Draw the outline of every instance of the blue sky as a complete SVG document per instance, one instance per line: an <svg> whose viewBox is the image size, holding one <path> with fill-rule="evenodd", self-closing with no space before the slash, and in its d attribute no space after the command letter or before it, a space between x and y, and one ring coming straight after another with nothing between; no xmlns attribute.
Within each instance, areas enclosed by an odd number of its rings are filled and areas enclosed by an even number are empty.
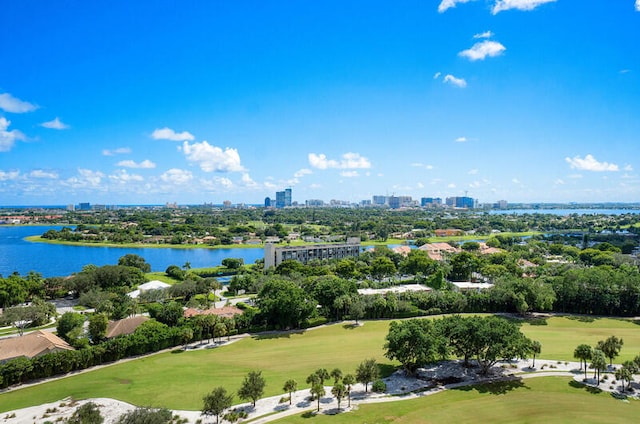
<svg viewBox="0 0 640 424"><path fill-rule="evenodd" d="M114 204L212 203L258 203L287 187L293 187L293 201L311 199L359 201L377 194L440 197L468 195L483 202L636 202L640 200L640 0L511 0L333 1L168 1L52 2L27 0L6 2L2 5L0 84L0 205L68 204L82 202Z"/></svg>

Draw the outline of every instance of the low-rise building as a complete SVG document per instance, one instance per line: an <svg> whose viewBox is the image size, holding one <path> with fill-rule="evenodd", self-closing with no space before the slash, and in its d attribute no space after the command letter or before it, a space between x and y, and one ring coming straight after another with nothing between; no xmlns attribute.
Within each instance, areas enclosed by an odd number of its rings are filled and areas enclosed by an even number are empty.
<svg viewBox="0 0 640 424"><path fill-rule="evenodd" d="M52 333L39 330L17 337L13 337L0 340L0 363L13 359L21 357L31 358L43 355L48 353L52 353L67 350L75 350L68 343Z"/></svg>

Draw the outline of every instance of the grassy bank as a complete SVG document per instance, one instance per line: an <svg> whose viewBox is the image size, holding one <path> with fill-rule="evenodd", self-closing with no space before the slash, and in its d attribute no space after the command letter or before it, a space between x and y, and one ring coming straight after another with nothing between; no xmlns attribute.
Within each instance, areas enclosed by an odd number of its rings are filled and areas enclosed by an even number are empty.
<svg viewBox="0 0 640 424"><path fill-rule="evenodd" d="M357 411L335 415L321 415L301 414L274 421L279 424L288 423L340 424L345 423L387 423L402 424L425 423L439 424L458 423L490 423L494 424L527 423L564 423L573 422L598 424L603 423L624 423L635 422L640 411L640 402L635 401L627 402L615 399L609 393L589 391L569 378L555 377L525 379L521 381L472 386L447 391L413 400L360 405Z"/></svg>
<svg viewBox="0 0 640 424"><path fill-rule="evenodd" d="M294 334L254 336L220 348L171 353L167 352L117 364L78 375L0 394L0 412L59 400L69 396L80 399L94 397L111 397L134 404L196 410L200 409L202 396L216 386L224 386L229 392L236 392L245 374L252 370L262 370L267 382L265 397L282 393L282 385L289 377L297 380L300 388L305 387L306 377L318 368L341 368L344 373L353 372L361 360L375 357L384 373L389 374L398 365L384 357L383 345L390 321L367 321L364 326L355 328L348 325L338 324ZM602 318L589 321L564 317L556 317L547 319L547 325L522 324L522 331L529 337L542 342L541 358L566 361L572 361L574 348L581 343L593 344L611 335L622 337L624 342L621 354L615 362L631 359L640 353L640 334L638 326L629 320Z"/></svg>

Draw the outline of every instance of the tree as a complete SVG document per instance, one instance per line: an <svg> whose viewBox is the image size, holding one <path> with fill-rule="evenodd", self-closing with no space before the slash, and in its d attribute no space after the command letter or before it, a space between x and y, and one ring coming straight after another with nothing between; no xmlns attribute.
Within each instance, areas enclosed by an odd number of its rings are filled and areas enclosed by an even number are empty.
<svg viewBox="0 0 640 424"><path fill-rule="evenodd" d="M338 405L338 411L340 411L340 407L342 399L344 398L347 393L347 390L345 386L342 382L339 382L333 386L331 390L332 393L335 397L337 401Z"/></svg>
<svg viewBox="0 0 640 424"><path fill-rule="evenodd" d="M78 328L82 328L85 318L82 314L71 312L66 312L58 319L56 328L57 330L57 335L63 339L68 342L70 341L70 333L74 330Z"/></svg>
<svg viewBox="0 0 640 424"><path fill-rule="evenodd" d="M88 333L92 343L97 344L105 338L108 325L108 319L105 313L93 313L89 318Z"/></svg>
<svg viewBox="0 0 640 424"><path fill-rule="evenodd" d="M134 254L127 254L121 257L120 257L118 261L118 265L134 267L140 269L142 272L147 273L151 271L151 267L144 258L138 255Z"/></svg>
<svg viewBox="0 0 640 424"><path fill-rule="evenodd" d="M615 371L615 378L621 381L621 391L625 391L625 380L628 384L628 388L630 388L631 383L633 380L633 375L638 372L638 367L634 361L625 361L620 368Z"/></svg>
<svg viewBox="0 0 640 424"><path fill-rule="evenodd" d="M334 377L334 384L337 384L340 379L342 379L343 375L341 370L338 368L334 368L330 373L330 375L333 379Z"/></svg>
<svg viewBox="0 0 640 424"><path fill-rule="evenodd" d="M325 389L323 385L319 382L314 382L310 390L310 392L317 400L317 411L321 410L320 409L320 403L321 397L325 395Z"/></svg>
<svg viewBox="0 0 640 424"><path fill-rule="evenodd" d="M357 295L353 295L349 307L349 314L350 318L354 320L356 325L358 325L360 320L365 314L365 305L364 301L361 296Z"/></svg>
<svg viewBox="0 0 640 424"><path fill-rule="evenodd" d="M251 371L245 377L243 383L238 391L238 395L241 399L246 400L252 400L252 406L255 407L256 401L263 395L266 382L260 371Z"/></svg>
<svg viewBox="0 0 640 424"><path fill-rule="evenodd" d="M611 336L603 341L599 341L596 348L602 351L609 360L611 366L612 364L613 358L617 357L619 354L623 344L623 340L615 336Z"/></svg>
<svg viewBox="0 0 640 424"><path fill-rule="evenodd" d="M193 329L189 327L182 327L180 330L180 338L181 342L183 345L183 349L186 350L187 348L188 343L193 339L194 335Z"/></svg>
<svg viewBox="0 0 640 424"><path fill-rule="evenodd" d="M581 344L575 348L574 353L574 357L580 361L581 370L584 362L585 380L587 377L587 361L592 358L592 349L590 345L585 344Z"/></svg>
<svg viewBox="0 0 640 424"><path fill-rule="evenodd" d="M354 375L352 374L346 374L343 378L343 384L346 386L348 399L348 407L350 407L351 397L351 392L352 386L356 383L356 379Z"/></svg>
<svg viewBox="0 0 640 424"><path fill-rule="evenodd" d="M372 381L378 378L379 372L375 359L371 358L373 359L368 359L360 363L357 368L355 377L357 381L365 385L365 392L368 392L368 384Z"/></svg>
<svg viewBox="0 0 640 424"><path fill-rule="evenodd" d="M292 402L292 393L296 391L297 389L297 384L296 380L292 379L288 379L284 384L283 389L284 391L289 393L289 403L291 406Z"/></svg>
<svg viewBox="0 0 640 424"><path fill-rule="evenodd" d="M273 278L266 282L258 294L257 305L260 309L262 315L267 323L282 329L295 328L299 328L301 323L312 315L315 311L317 302L310 296L299 286L295 282L278 278Z"/></svg>
<svg viewBox="0 0 640 424"><path fill-rule="evenodd" d="M244 263L244 259L240 258L226 258L221 261L222 265L230 269L237 269L241 268Z"/></svg>
<svg viewBox="0 0 640 424"><path fill-rule="evenodd" d="M386 349L385 356L390 359L399 361L408 373L413 374L419 366L435 361L441 345L444 341L436 332L432 320L422 319L414 319L416 320L396 321L391 322L384 347Z"/></svg>
<svg viewBox="0 0 640 424"><path fill-rule="evenodd" d="M202 415L211 415L216 417L216 423L219 423L219 416L224 413L225 410L232 406L233 398L233 394L227 394L225 387L217 387L203 398L203 404Z"/></svg>
<svg viewBox="0 0 640 424"><path fill-rule="evenodd" d="M72 415L66 422L70 424L101 424L104 422L104 418L101 414L98 405L93 402L88 402L76 408L76 409Z"/></svg>
<svg viewBox="0 0 640 424"><path fill-rule="evenodd" d="M597 386L599 384L600 376L600 372L605 370L607 366L606 361L605 354L597 348L593 350L591 361L592 361L590 367L594 369L594 379L596 379Z"/></svg>
<svg viewBox="0 0 640 424"><path fill-rule="evenodd" d="M372 277L377 280L381 280L386 277L389 277L395 274L397 271L396 267L393 261L389 258L385 256L380 256L375 258L371 264L370 272Z"/></svg>
<svg viewBox="0 0 640 424"><path fill-rule="evenodd" d="M330 375L328 371L324 368L320 368L316 370L314 374L318 377L318 381L322 384L324 385L324 381L330 378Z"/></svg>
<svg viewBox="0 0 640 424"><path fill-rule="evenodd" d="M536 355L538 355L541 353L541 349L542 345L539 341L532 341L530 345L530 350L533 356L533 363L532 368L536 369L535 368L535 363Z"/></svg>

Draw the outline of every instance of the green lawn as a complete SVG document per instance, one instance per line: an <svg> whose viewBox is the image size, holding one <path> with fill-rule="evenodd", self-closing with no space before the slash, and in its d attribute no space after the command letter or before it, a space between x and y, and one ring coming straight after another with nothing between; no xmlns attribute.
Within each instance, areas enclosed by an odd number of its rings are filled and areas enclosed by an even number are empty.
<svg viewBox="0 0 640 424"><path fill-rule="evenodd" d="M267 382L265 397L282 393L282 385L288 378L295 378L303 387L307 376L320 366L329 369L339 367L345 372L354 372L358 363L367 358L373 358L389 366L383 369L388 372L392 371L391 363L383 357L383 345L388 326L388 321L375 321L353 329L337 325L282 337L265 337L245 339L222 348L172 353L164 353L114 365L90 372L6 393L0 395L0 412L32 405L56 401L71 395L75 398L110 397L140 405L162 406L174 409L200 409L202 402L202 397L216 386L223 386L234 393L239 387L245 374L252 370L262 370Z"/></svg>
<svg viewBox="0 0 640 424"><path fill-rule="evenodd" d="M248 338L221 348L173 353L163 353L113 365L97 370L31 387L0 394L0 412L55 401L71 396L79 399L93 397L111 397L139 405L160 406L176 409L200 409L203 395L216 386L224 386L230 393L237 390L245 374L252 370L262 370L267 382L265 396L281 394L284 381L294 377L302 388L307 376L317 368L340 368L345 372L353 372L358 363L367 358L375 358L381 365L383 372L390 373L396 364L383 357L383 343L388 330L389 321L367 321L363 327L353 328L339 324L285 336ZM618 361L632 358L640 352L640 328L630 321L604 318L587 322L566 318L550 318L545 326L521 325L524 333L542 343L542 359L572 360L573 350L580 343L592 344L611 335L622 337L625 343Z"/></svg>
<svg viewBox="0 0 640 424"><path fill-rule="evenodd" d="M603 340L612 335L622 338L624 342L620 356L614 361L621 363L627 360L631 360L640 353L640 323L625 319L579 317L555 317L547 320L547 325L531 325L526 323L522 325L521 330L531 339L540 341L542 345L542 352L540 357L547 359L552 359L568 361L574 361L573 352L578 345L584 343L594 346L599 340Z"/></svg>
<svg viewBox="0 0 640 424"><path fill-rule="evenodd" d="M617 400L607 393L593 393L578 385L568 378L557 377L527 379L522 381L469 387L447 391L413 400L385 403L360 405L357 411L332 416L303 414L285 418L274 422L278 424L289 423L323 424L360 423L374 424L381 423L407 424L418 423L489 423L494 424L507 423L566 423L570 422L589 423L634 423L640 413L640 402Z"/></svg>

